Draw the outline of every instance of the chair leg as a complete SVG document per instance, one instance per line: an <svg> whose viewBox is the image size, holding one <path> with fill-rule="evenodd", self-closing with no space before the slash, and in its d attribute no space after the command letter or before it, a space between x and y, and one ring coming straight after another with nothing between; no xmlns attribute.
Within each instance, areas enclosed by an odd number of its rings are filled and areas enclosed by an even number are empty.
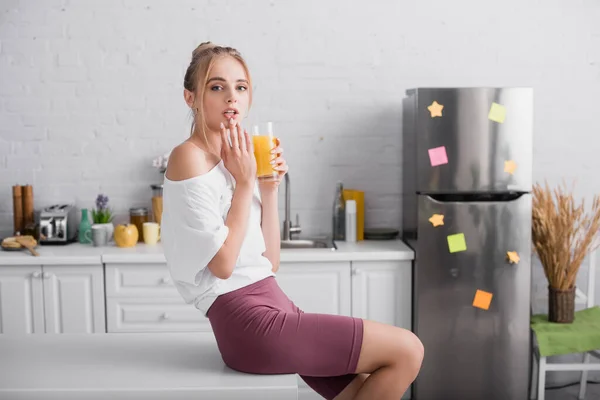
<svg viewBox="0 0 600 400"><path fill-rule="evenodd" d="M546 369L546 357L541 357L539 358L538 369L538 382L537 391L538 393L537 400L544 400L545 392Z"/></svg>
<svg viewBox="0 0 600 400"><path fill-rule="evenodd" d="M578 400L583 400L585 397L588 374L588 370L584 370L581 374L580 388ZM583 363L587 365L590 361L590 355L589 353L585 353Z"/></svg>
<svg viewBox="0 0 600 400"><path fill-rule="evenodd" d="M533 349L532 352L532 367L531 376L532 378L530 392L530 400L535 400L536 398L536 391L539 377L538 376L539 367L538 366L538 362L535 349Z"/></svg>

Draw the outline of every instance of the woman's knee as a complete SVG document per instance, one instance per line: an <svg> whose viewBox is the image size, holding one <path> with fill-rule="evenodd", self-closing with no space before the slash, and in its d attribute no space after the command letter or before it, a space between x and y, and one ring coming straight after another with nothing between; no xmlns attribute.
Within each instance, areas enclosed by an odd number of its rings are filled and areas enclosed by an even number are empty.
<svg viewBox="0 0 600 400"><path fill-rule="evenodd" d="M418 372L424 357L424 350L423 345L416 335L409 330L372 321L365 320L363 343L359 359L357 372L364 372L371 373L381 367L394 367L398 366L405 370L409 369Z"/></svg>
<svg viewBox="0 0 600 400"><path fill-rule="evenodd" d="M420 369L424 358L424 346L420 340L413 332L403 329L400 333L400 338L399 342L401 343L398 360L397 364L404 368L410 368L416 375Z"/></svg>

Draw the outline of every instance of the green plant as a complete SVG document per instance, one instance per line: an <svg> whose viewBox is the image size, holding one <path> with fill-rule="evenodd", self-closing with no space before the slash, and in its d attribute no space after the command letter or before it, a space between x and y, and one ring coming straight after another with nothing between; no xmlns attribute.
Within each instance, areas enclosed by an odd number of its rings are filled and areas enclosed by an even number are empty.
<svg viewBox="0 0 600 400"><path fill-rule="evenodd" d="M93 223L97 224L108 223L112 221L113 217L112 212L108 206L108 201L109 201L108 197L103 195L104 194L99 194L96 199L96 208L92 210L92 219Z"/></svg>

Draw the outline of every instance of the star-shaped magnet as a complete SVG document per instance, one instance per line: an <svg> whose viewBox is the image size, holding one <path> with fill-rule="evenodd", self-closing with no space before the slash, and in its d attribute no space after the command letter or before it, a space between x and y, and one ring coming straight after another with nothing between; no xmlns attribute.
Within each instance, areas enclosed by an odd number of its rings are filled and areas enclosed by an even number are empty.
<svg viewBox="0 0 600 400"><path fill-rule="evenodd" d="M517 264L520 260L520 258L517 252L515 251L508 251L507 253L507 257L510 263L515 264Z"/></svg>
<svg viewBox="0 0 600 400"><path fill-rule="evenodd" d="M442 111L444 107L444 106L434 101L431 105L427 107L431 114L431 116L432 118L437 117L442 117Z"/></svg>
<svg viewBox="0 0 600 400"><path fill-rule="evenodd" d="M444 225L444 220L443 222L444 217L443 215L437 214L433 214L431 218L430 216L429 222L431 222L434 227Z"/></svg>

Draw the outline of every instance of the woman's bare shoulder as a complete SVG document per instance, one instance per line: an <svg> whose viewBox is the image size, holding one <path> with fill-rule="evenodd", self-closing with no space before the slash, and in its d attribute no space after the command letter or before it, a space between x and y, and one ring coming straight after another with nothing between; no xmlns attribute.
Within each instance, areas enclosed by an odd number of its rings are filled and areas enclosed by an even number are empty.
<svg viewBox="0 0 600 400"><path fill-rule="evenodd" d="M189 141L185 141L173 149L170 154L167 169L165 173L166 178L172 181L180 181L203 175L212 169L216 163L208 153Z"/></svg>

